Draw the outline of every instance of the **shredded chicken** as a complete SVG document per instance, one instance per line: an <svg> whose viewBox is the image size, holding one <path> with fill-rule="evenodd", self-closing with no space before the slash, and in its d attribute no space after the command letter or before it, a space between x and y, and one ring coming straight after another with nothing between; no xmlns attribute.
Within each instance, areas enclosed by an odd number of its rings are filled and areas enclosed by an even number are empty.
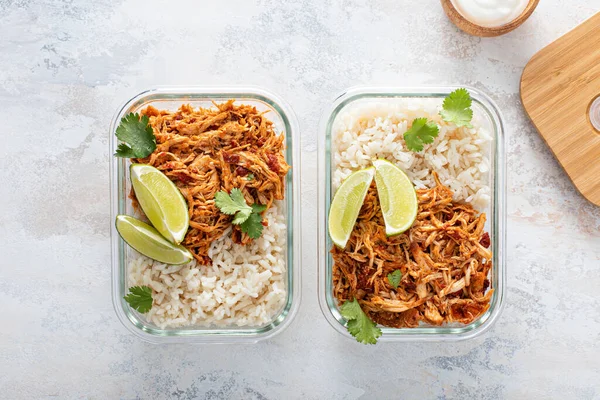
<svg viewBox="0 0 600 400"><path fill-rule="evenodd" d="M211 243L220 237L231 224L232 217L221 213L214 203L214 195L221 190L229 192L235 187L241 190L248 204L259 203L270 207L274 200L284 200L285 177L290 167L286 162L283 151L285 147L284 136L275 134L272 122L254 107L249 105L234 105L233 99L221 104L215 104L216 108L194 110L190 105L183 105L175 112L160 110L148 105L141 113L148 116L157 142L157 149L146 158L131 161L151 165L159 169L175 183L187 201L189 209L190 226L182 244L191 251L198 262L205 265L211 263L208 253ZM237 243L246 244L252 240L234 224L233 238ZM138 206L133 190L130 195L136 208Z"/></svg>
<svg viewBox="0 0 600 400"><path fill-rule="evenodd" d="M382 325L399 328L406 327L417 327L421 323L439 326L445 323L457 322L467 324L475 320L489 308L493 289L489 289L488 275L492 266L489 234L483 231L486 219L485 213L480 214L469 205L452 201L453 192L440 183L436 174L437 187L417 191L419 205L417 218L410 230L397 236L387 237L385 233L385 225L374 182L370 187L351 236L345 249L332 247L334 294L340 304L355 297L372 320ZM392 288L386 275L398 269L402 272L402 279L397 289Z"/></svg>

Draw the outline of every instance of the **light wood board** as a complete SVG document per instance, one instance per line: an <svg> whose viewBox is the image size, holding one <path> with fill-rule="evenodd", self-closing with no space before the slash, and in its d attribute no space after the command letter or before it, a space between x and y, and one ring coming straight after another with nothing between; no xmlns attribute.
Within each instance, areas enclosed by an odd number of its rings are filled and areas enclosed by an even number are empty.
<svg viewBox="0 0 600 400"><path fill-rule="evenodd" d="M521 98L525 109L535 126L547 143L562 166L579 191L590 201L600 206L600 133L592 126L588 112L591 104L596 97L600 96L600 12L536 54L525 67L521 80Z"/></svg>

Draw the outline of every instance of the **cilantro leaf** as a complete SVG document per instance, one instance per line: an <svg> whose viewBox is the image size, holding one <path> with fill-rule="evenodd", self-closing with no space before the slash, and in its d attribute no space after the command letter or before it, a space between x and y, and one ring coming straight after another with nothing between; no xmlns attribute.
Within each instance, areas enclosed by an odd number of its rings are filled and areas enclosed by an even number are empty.
<svg viewBox="0 0 600 400"><path fill-rule="evenodd" d="M467 90L463 88L460 88L449 94L445 99L443 103L443 108L440 112L440 114L445 121L454 123L459 127L465 126L472 129L471 121L473 116L473 112L471 108L472 102L471 96Z"/></svg>
<svg viewBox="0 0 600 400"><path fill-rule="evenodd" d="M129 293L123 298L128 302L130 306L136 310L141 313L146 313L151 309L153 301L151 288L148 286L134 286L129 289Z"/></svg>
<svg viewBox="0 0 600 400"><path fill-rule="evenodd" d="M122 144L119 144L115 153L115 156L126 158L132 158L136 157L134 152L133 149L126 144L124 143L120 143Z"/></svg>
<svg viewBox="0 0 600 400"><path fill-rule="evenodd" d="M255 239L261 236L263 229L261 213L266 210L267 206L256 203L250 206L246 202L242 192L239 188L233 188L230 194L224 191L220 191L215 194L215 203L222 213L229 215L235 215L231 224L240 225L241 231L247 234L250 238Z"/></svg>
<svg viewBox="0 0 600 400"><path fill-rule="evenodd" d="M252 208L247 208L249 209L244 208L244 209L239 210L235 215L234 219L232 220L232 224L239 225L243 223L249 218L253 211Z"/></svg>
<svg viewBox="0 0 600 400"><path fill-rule="evenodd" d="M153 133L153 129L149 124L149 117L145 115L141 117L136 113L130 113L121 119L120 125L116 128L116 135L119 140L126 143L119 144L115 156L133 158L143 158L149 156L156 148L156 139Z"/></svg>
<svg viewBox="0 0 600 400"><path fill-rule="evenodd" d="M237 204L244 207L245 208L250 208L247 204L246 202L243 194L239 188L235 188L231 190L230 195L231 199Z"/></svg>
<svg viewBox="0 0 600 400"><path fill-rule="evenodd" d="M266 210L267 206L256 203L255 203L251 205L252 209L252 212L255 213L259 214Z"/></svg>
<svg viewBox="0 0 600 400"><path fill-rule="evenodd" d="M404 138L408 149L417 152L422 151L424 144L429 144L433 142L434 138L438 136L439 128L435 122L429 121L425 118L417 118L413 120L411 128L404 133Z"/></svg>
<svg viewBox="0 0 600 400"><path fill-rule="evenodd" d="M242 232L246 233L250 238L255 239L259 238L262 234L263 228L261 215L257 213L252 213L245 222L240 225Z"/></svg>
<svg viewBox="0 0 600 400"><path fill-rule="evenodd" d="M397 289L400 283L402 276L402 272L398 269L387 275L387 278L391 286L395 289Z"/></svg>
<svg viewBox="0 0 600 400"><path fill-rule="evenodd" d="M249 206L248 206L240 189L234 187L229 195L226 191L220 191L215 194L215 205L219 208L222 213L229 215L235 215L238 211L247 210L244 212L250 213L253 209Z"/></svg>
<svg viewBox="0 0 600 400"><path fill-rule="evenodd" d="M374 344L377 342L377 338L381 336L381 330L376 325L364 312L356 299L351 300L353 301L346 301L340 308L341 315L348 320L347 324L347 328L350 334L355 337L358 342L365 344Z"/></svg>
<svg viewBox="0 0 600 400"><path fill-rule="evenodd" d="M251 181L255 179L255 178L254 174L250 173L251 174L247 175L246 179L247 181Z"/></svg>

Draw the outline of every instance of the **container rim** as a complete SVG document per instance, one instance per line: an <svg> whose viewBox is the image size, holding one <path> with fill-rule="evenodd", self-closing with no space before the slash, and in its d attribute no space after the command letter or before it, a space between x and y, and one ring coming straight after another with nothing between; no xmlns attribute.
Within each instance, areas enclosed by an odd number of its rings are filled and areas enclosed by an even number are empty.
<svg viewBox="0 0 600 400"><path fill-rule="evenodd" d="M109 129L109 141L110 163L109 167L111 255L111 298L116 315L125 328L139 338L147 342L156 344L171 343L211 344L254 343L271 338L279 334L289 326L297 314L301 300L301 213L300 170L301 156L299 145L299 127L297 118L291 106L279 96L263 88L254 86L233 86L160 86L142 91L123 103L114 114ZM287 128L285 132L287 143L292 145L286 151L286 158L292 167L290 180L286 183L288 215L286 224L290 229L286 231L288 254L286 267L290 274L287 297L292 299L288 309L283 309L269 324L258 328L263 329L272 326L268 331L257 333L249 333L253 328L244 329L212 328L202 327L199 334L173 335L165 336L150 333L148 329L137 326L124 309L120 294L121 250L124 244L115 227L114 220L119 211L119 184L123 178L120 174L119 158L113 156L117 142L115 132L119 122L123 115L136 107L147 98L149 102L163 99L159 96L165 96L164 100L177 101L220 100L244 98L253 101L263 102L279 114ZM282 317L281 321L274 326L273 322ZM192 331L187 328L180 331ZM179 96L173 98L166 96Z"/></svg>
<svg viewBox="0 0 600 400"><path fill-rule="evenodd" d="M385 342L417 342L460 341L474 338L488 331L498 319L504 308L506 296L506 262L505 258L506 234L506 197L505 132L502 114L495 102L485 93L468 85L450 86L387 87L362 85L348 88L337 95L321 116L319 127L318 154L318 241L317 245L318 267L318 298L321 311L332 328L347 338L355 340L347 331L343 317L334 314L327 299L327 267L329 255L328 250L327 215L328 206L327 202L329 179L327 156L330 137L330 124L340 110L357 99L366 98L436 98L445 96L459 88L467 88L474 102L479 104L488 114L493 124L494 144L493 183L492 187L494 198L491 208L495 217L493 228L495 250L493 268L498 269L498 280L495 295L495 301L491 306L486 319L477 326L470 327L482 319L485 315L469 325L458 328L444 327L438 330L444 333L434 332L433 327L428 334L416 330L420 328L395 329L399 332L392 335L386 335L386 330L394 330L394 328L386 328L378 341Z"/></svg>

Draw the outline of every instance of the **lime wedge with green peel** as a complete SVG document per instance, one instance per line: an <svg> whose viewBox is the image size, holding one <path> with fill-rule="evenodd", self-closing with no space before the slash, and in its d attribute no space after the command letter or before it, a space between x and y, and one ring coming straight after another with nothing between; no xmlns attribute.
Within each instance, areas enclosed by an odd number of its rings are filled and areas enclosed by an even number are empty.
<svg viewBox="0 0 600 400"><path fill-rule="evenodd" d="M353 173L345 179L335 194L334 198L331 205L329 215L329 233L332 240L335 245L344 249L350 236L364 201L366 194L375 174L375 169L371 167L366 169L360 170Z"/></svg>
<svg viewBox="0 0 600 400"><path fill-rule="evenodd" d="M404 232L410 228L416 219L418 208L418 202L416 192L412 183L406 174L399 168L387 160L380 159L373 162L376 172L375 177L378 195L382 211L386 226L386 235L391 236L399 234Z"/></svg>
<svg viewBox="0 0 600 400"><path fill-rule="evenodd" d="M137 251L142 254L157 261L168 264L184 264L190 262L193 258L192 254L184 247L180 245L175 245L168 241L153 227L130 216L124 215L118 215L116 218L116 229L125 242Z"/></svg>
<svg viewBox="0 0 600 400"><path fill-rule="evenodd" d="M189 222L188 206L182 194L173 182L159 170L151 166L143 164L132 164L130 168L130 175L132 184L138 201L142 209L154 227L171 243L178 244L183 240L188 230Z"/></svg>

